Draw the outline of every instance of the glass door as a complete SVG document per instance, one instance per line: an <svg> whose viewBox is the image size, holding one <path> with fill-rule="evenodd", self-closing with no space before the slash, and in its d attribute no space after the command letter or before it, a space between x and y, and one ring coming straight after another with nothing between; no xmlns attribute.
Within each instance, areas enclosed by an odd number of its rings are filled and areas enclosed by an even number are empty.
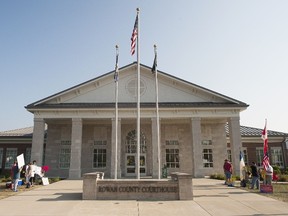
<svg viewBox="0 0 288 216"><path fill-rule="evenodd" d="M136 165L137 155L135 154L126 154L126 176L136 176ZM140 174L141 176L145 176L146 174L146 154L141 154L140 157Z"/></svg>

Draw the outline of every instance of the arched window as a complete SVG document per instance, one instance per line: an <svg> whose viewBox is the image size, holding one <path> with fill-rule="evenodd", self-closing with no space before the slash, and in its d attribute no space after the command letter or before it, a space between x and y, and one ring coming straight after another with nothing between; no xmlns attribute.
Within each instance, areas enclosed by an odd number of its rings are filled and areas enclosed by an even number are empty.
<svg viewBox="0 0 288 216"><path fill-rule="evenodd" d="M133 130L129 132L126 137L126 153L137 153L137 135L136 130ZM146 138L143 132L141 132L140 135L140 152L141 154L146 153Z"/></svg>

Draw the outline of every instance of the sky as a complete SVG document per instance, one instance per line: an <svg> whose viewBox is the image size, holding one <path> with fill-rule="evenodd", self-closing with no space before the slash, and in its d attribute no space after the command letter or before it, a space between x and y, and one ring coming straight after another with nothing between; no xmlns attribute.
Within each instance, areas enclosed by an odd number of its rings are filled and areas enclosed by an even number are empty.
<svg viewBox="0 0 288 216"><path fill-rule="evenodd" d="M114 70L115 64L115 44L119 45L119 67L125 66L137 60L130 53L130 39L136 16L136 8L140 7L140 40L140 60L143 65L152 66L154 55L153 45L157 44L159 70L248 104L248 108L240 114L240 124L244 126L263 128L267 118L267 129L288 133L287 119L288 94L288 27L287 0L253 0L249 1L235 0L180 0L176 1L158 0L108 0L104 1L88 0L42 0L18 0L8 1L0 0L0 73L1 77L0 92L0 131L4 131L33 126L33 114L24 109L27 105L74 86Z"/></svg>

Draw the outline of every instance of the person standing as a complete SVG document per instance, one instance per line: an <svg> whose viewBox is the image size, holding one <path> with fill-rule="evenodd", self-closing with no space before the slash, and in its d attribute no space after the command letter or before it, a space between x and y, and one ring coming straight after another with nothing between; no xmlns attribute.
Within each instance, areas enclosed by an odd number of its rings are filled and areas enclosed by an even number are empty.
<svg viewBox="0 0 288 216"><path fill-rule="evenodd" d="M233 170L232 164L227 160L229 159L225 159L223 167L224 172L226 180L225 179L225 184L229 184L228 185L230 184Z"/></svg>
<svg viewBox="0 0 288 216"><path fill-rule="evenodd" d="M252 180L250 189L254 189L255 184L256 186L256 188L259 189L260 182L259 181L259 175L255 161L254 163L253 161L251 167L250 165L251 170Z"/></svg>
<svg viewBox="0 0 288 216"><path fill-rule="evenodd" d="M17 187L18 187L18 183L20 178L20 173L21 169L19 169L18 164L18 163L19 162L15 161L12 168L12 177L13 181L12 179L13 188L12 188L14 192L18 192Z"/></svg>
<svg viewBox="0 0 288 216"><path fill-rule="evenodd" d="M273 168L270 164L269 164L266 170L265 177L265 184L270 185L272 184Z"/></svg>

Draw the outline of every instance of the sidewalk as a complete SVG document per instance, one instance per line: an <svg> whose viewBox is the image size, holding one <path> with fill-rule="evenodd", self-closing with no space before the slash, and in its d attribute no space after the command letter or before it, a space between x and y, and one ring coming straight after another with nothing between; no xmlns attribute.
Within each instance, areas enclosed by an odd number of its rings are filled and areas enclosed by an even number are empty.
<svg viewBox="0 0 288 216"><path fill-rule="evenodd" d="M224 186L222 181L207 179L193 179L194 193L194 201L120 201L116 200L102 201L82 200L82 180L65 180L22 193L18 193L17 195L0 200L0 215L11 216L80 216L133 216L186 216L190 215L201 216L223 216L227 215L232 216L256 215L254 216L267 215L274 215L281 216L288 215L288 204L283 202L245 191L238 188Z"/></svg>

